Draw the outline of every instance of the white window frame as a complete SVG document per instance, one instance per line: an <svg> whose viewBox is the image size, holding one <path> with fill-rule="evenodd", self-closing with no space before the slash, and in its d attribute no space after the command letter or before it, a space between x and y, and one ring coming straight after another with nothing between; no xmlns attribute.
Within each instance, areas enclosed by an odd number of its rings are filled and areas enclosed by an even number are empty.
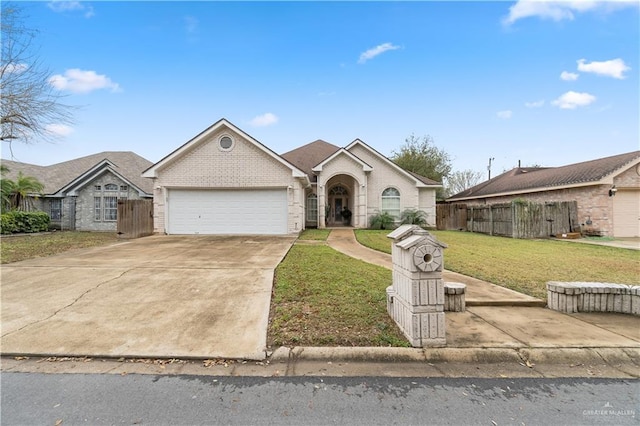
<svg viewBox="0 0 640 426"><path fill-rule="evenodd" d="M386 212L388 213L397 220L400 218L401 210L401 196L400 191L396 188L392 187L388 187L383 190L381 197L381 203L380 208L381 212ZM393 202L393 207L388 205Z"/></svg>

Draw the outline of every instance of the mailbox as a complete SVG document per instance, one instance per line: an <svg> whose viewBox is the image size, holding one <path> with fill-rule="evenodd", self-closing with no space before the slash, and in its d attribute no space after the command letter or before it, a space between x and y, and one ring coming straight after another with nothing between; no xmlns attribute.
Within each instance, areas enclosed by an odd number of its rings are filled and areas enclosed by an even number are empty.
<svg viewBox="0 0 640 426"><path fill-rule="evenodd" d="M446 345L444 307L445 302L444 285L442 274L444 264L443 249L447 247L427 231L415 225L402 225L387 236L392 239L393 281L392 285L387 288L387 308L390 315L398 325L414 347L441 346Z"/></svg>

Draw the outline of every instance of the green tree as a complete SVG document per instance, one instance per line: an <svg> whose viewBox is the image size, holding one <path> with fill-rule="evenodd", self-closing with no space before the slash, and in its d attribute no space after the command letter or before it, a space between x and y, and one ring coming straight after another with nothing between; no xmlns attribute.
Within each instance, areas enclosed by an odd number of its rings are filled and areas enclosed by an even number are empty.
<svg viewBox="0 0 640 426"><path fill-rule="evenodd" d="M31 176L26 176L21 172L19 172L16 180L14 181L7 178L2 178L2 194L3 204L5 204L5 199L6 197L8 209L12 209L26 211L30 210L33 206L33 202L32 197L41 195L44 189L44 185L36 178Z"/></svg>
<svg viewBox="0 0 640 426"><path fill-rule="evenodd" d="M413 134L406 138L403 146L397 151L392 152L391 160L399 166L406 170L428 178L441 183L450 174L452 169L450 157L448 153L442 149L436 146L431 136L427 135L422 137L418 137ZM444 195L443 190L439 190L437 196L441 200Z"/></svg>
<svg viewBox="0 0 640 426"><path fill-rule="evenodd" d="M0 210L5 211L10 209L10 193L13 183L9 178L5 178L5 174L9 172L9 170L6 165L0 163L0 172L2 177L0 180L1 195L1 199Z"/></svg>

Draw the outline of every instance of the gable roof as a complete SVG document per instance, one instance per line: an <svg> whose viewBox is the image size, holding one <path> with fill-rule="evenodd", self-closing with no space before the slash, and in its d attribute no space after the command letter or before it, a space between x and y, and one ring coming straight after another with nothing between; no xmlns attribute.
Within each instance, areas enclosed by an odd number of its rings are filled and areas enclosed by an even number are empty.
<svg viewBox="0 0 640 426"><path fill-rule="evenodd" d="M452 196L446 201L454 201L504 195L511 195L519 193L536 192L552 189L559 189L600 184L612 184L614 176L635 163L640 163L640 150L608 157L559 167L545 168L515 168L498 176Z"/></svg>
<svg viewBox="0 0 640 426"><path fill-rule="evenodd" d="M359 139L356 139L344 149L349 150L358 145L361 146L373 154L377 156L384 162L394 168L402 174L405 174L409 178L415 181L418 187L441 187L442 184L428 178L408 171L402 168L386 157Z"/></svg>
<svg viewBox="0 0 640 426"><path fill-rule="evenodd" d="M339 147L319 139L283 154L281 156L311 177L315 177L312 168L317 165L340 149Z"/></svg>
<svg viewBox="0 0 640 426"><path fill-rule="evenodd" d="M325 165L341 154L346 156L355 162L360 165L365 172L374 170L369 164L368 164L350 152L343 148L341 148L335 152L318 164L311 169L315 172L321 172L324 165Z"/></svg>
<svg viewBox="0 0 640 426"><path fill-rule="evenodd" d="M2 160L2 164L6 165L9 169L8 178L13 179L21 172L25 175L34 177L44 184L44 194L54 194L74 183L75 188L84 181L81 177L91 178L97 174L89 172L103 170L105 165L109 166L112 171L146 194L152 194L153 186L152 180L141 177L140 173L151 165L150 161L130 151L106 151L47 166L41 166L7 160Z"/></svg>
<svg viewBox="0 0 640 426"><path fill-rule="evenodd" d="M271 150L254 138L234 125L226 119L222 118L212 125L154 164L150 167L143 171L142 176L150 178L157 177L158 170L174 161L185 153L207 140L208 137L220 129L225 127L239 135L251 143L259 149L264 152L278 162L290 169L293 177L303 177L308 179L308 175L297 167L282 157Z"/></svg>

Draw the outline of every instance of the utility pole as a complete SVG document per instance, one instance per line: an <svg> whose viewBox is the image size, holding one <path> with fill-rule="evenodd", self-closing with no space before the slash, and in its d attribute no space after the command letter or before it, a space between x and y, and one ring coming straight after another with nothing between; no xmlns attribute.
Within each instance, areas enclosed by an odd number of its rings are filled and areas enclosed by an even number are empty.
<svg viewBox="0 0 640 426"><path fill-rule="evenodd" d="M489 158L489 163L487 168L488 170L488 180L492 179L491 178L491 165L493 160L494 162L495 158Z"/></svg>

